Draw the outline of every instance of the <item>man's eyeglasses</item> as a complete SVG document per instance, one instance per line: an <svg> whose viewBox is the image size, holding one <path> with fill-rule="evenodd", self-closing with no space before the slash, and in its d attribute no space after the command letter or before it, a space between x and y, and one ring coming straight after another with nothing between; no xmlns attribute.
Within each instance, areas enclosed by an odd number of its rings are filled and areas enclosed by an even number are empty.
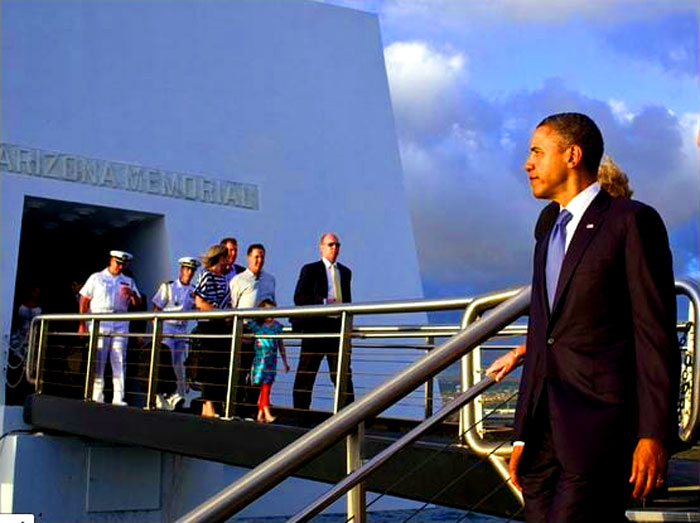
<svg viewBox="0 0 700 523"><path fill-rule="evenodd" d="M329 247L340 247L341 245L341 243L339 242L330 242L326 244Z"/></svg>

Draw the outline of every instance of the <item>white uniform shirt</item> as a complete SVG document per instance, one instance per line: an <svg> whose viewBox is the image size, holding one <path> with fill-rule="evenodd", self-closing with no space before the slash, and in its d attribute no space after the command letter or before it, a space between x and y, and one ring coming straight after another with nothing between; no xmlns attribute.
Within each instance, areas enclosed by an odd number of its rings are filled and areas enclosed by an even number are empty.
<svg viewBox="0 0 700 523"><path fill-rule="evenodd" d="M133 279L122 274L113 276L106 267L103 271L95 273L90 276L81 290L80 295L90 299L90 310L95 313L110 312L127 312L129 304L129 298L122 294L121 288L126 287L130 289L135 293L140 294Z"/></svg>
<svg viewBox="0 0 700 523"><path fill-rule="evenodd" d="M230 289L232 308L255 308L263 299L271 299L275 301L275 288L276 284L275 279L271 274L261 271L257 278L248 268L245 271L238 274L232 279L229 285Z"/></svg>
<svg viewBox="0 0 700 523"><path fill-rule="evenodd" d="M152 303L164 311L171 312L182 312L194 310L194 286L190 284L185 285L178 279L173 282L164 282L160 287L157 293L152 299ZM183 330L187 328L188 320L168 320L164 322L164 331L170 327L179 330Z"/></svg>

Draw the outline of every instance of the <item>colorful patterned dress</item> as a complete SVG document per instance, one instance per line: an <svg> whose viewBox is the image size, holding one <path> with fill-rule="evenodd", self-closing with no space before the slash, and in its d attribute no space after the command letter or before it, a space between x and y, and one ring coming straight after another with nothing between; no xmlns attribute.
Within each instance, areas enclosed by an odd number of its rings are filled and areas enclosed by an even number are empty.
<svg viewBox="0 0 700 523"><path fill-rule="evenodd" d="M274 382L277 368L277 355L280 343L280 339L259 338L255 338L255 355L251 370L251 381L254 385L271 384ZM273 324L269 325L255 321L250 323L249 327L253 333L257 335L272 334L278 334L282 332L283 326L279 323L275 321Z"/></svg>

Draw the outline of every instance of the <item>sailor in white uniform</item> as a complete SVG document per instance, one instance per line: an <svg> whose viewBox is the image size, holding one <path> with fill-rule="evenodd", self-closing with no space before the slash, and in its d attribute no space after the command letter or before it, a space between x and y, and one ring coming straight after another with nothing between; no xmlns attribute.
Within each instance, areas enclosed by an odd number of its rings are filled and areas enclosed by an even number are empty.
<svg viewBox="0 0 700 523"><path fill-rule="evenodd" d="M127 312L130 303L137 307L141 302L141 297L134 280L122 273L127 263L133 259L132 255L124 251L112 250L110 254L110 260L107 268L90 276L80 291L80 313L100 313ZM127 337L115 335L129 331L129 321L101 321L99 327L99 336L97 345L96 368L92 399L97 402L104 403L104 372L108 355L110 359L113 379L113 393L112 404L117 405L127 405L124 400L125 366L125 358L127 346ZM84 320L79 327L79 332L87 332Z"/></svg>
<svg viewBox="0 0 700 523"><path fill-rule="evenodd" d="M200 262L194 257L183 257L178 260L179 266L178 280L165 282L160 286L152 301L154 311L179 312L185 312L195 309L194 300L194 287L191 282ZM181 400L185 400L185 408L189 408L191 400L201 396L201 392L187 388L185 363L189 350L189 340L185 338L163 336L162 343L168 347L170 352L172 365L176 381L176 392L167 398L160 394L156 395L156 407L172 410ZM188 330L188 320L168 320L163 322L163 334L187 335Z"/></svg>

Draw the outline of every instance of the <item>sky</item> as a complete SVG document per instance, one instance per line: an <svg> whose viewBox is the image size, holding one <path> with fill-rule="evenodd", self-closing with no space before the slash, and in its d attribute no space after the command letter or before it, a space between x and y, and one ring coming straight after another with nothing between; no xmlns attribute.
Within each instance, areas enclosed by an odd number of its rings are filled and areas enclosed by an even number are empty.
<svg viewBox="0 0 700 523"><path fill-rule="evenodd" d="M532 130L543 117L556 112L577 111L590 115L601 127L607 151L628 175L636 198L655 207L665 220L671 241L676 277L698 278L698 210L700 199L700 154L696 140L700 126L699 47L698 25L700 1L690 0L324 0L329 3L378 14L405 180L426 297L449 296L487 292L530 282L534 222L544 203L532 197L523 166Z"/></svg>

